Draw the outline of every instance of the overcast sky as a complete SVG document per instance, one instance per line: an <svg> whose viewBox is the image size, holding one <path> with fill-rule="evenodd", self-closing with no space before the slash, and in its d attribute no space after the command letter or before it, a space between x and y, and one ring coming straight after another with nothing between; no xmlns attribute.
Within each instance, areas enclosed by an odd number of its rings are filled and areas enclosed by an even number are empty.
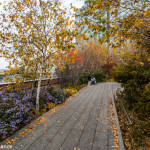
<svg viewBox="0 0 150 150"><path fill-rule="evenodd" d="M72 2L72 5L77 7L78 8L82 7L84 3L84 0L62 0L65 6L65 7L69 8L69 7ZM5 69L8 64L5 60L4 58L0 58L0 69ZM2 3L6 1L8 2L8 0L0 0L1 4ZM2 8L0 5L0 12Z"/></svg>

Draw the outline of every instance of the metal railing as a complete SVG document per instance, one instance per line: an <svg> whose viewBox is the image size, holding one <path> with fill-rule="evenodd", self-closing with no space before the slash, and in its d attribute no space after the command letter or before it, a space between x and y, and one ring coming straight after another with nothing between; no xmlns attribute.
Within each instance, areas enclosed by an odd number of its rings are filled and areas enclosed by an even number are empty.
<svg viewBox="0 0 150 150"><path fill-rule="evenodd" d="M113 90L112 92L112 101L114 110L116 123L118 135L119 144L120 146L120 150L125 150L124 144L121 131L119 121L117 112L115 103L114 99L115 101L115 96L116 92L115 94L116 90L115 92Z"/></svg>
<svg viewBox="0 0 150 150"><path fill-rule="evenodd" d="M62 87L64 87L68 85L69 84L73 84L73 86L76 82L77 78L77 76L67 76L63 77L51 78L42 79L41 84L41 86L54 85L58 85ZM38 83L38 79L34 80L32 80L23 82L23 87L25 88L30 84L34 84L34 87L37 87ZM1 82L0 87L4 88L8 86L9 85L15 86L14 85L17 83L2 83Z"/></svg>
<svg viewBox="0 0 150 150"><path fill-rule="evenodd" d="M121 108L123 109L124 115L123 113L124 123L124 132L126 129L129 133L130 131L129 137L129 141L131 144L131 149L133 149L133 144L132 140L133 132L133 124L127 111L121 99L121 97L120 99L117 95L116 97L116 92L114 95L114 99L117 99L115 98L119 99L119 100L121 104ZM119 87L117 91L120 92L120 88ZM128 127L127 120L129 123L129 129Z"/></svg>

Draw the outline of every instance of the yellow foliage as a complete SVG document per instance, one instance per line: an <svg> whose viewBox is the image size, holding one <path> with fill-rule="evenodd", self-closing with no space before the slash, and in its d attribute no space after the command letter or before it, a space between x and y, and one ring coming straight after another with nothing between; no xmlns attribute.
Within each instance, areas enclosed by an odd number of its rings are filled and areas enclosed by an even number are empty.
<svg viewBox="0 0 150 150"><path fill-rule="evenodd" d="M53 103L47 103L47 106L49 110L55 107L56 105Z"/></svg>
<svg viewBox="0 0 150 150"><path fill-rule="evenodd" d="M114 79L110 79L110 82L114 82Z"/></svg>
<svg viewBox="0 0 150 150"><path fill-rule="evenodd" d="M76 93L78 91L75 89L70 88L72 89L66 89L68 95L70 95L70 96Z"/></svg>
<svg viewBox="0 0 150 150"><path fill-rule="evenodd" d="M150 15L150 9L149 7L145 13L144 12L144 17L148 15Z"/></svg>
<svg viewBox="0 0 150 150"><path fill-rule="evenodd" d="M84 31L85 34L87 31Z"/></svg>
<svg viewBox="0 0 150 150"><path fill-rule="evenodd" d="M141 66L144 66L144 63L143 62L139 62Z"/></svg>
<svg viewBox="0 0 150 150"><path fill-rule="evenodd" d="M69 23L67 22L66 21L65 26L68 26Z"/></svg>
<svg viewBox="0 0 150 150"><path fill-rule="evenodd" d="M65 65L61 65L60 70L61 71L62 71L66 68Z"/></svg>
<svg viewBox="0 0 150 150"><path fill-rule="evenodd" d="M38 116L42 115L40 114L42 113L38 112Z"/></svg>
<svg viewBox="0 0 150 150"><path fill-rule="evenodd" d="M44 107L42 110L41 108L41 112L43 115L46 111L46 109Z"/></svg>
<svg viewBox="0 0 150 150"><path fill-rule="evenodd" d="M148 83L145 88L145 91L148 92L150 91L150 83Z"/></svg>

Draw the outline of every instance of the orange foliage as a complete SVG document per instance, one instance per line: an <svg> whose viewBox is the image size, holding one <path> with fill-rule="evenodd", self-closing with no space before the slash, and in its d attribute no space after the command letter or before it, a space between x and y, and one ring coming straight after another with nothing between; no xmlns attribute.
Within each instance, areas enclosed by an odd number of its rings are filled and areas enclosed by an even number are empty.
<svg viewBox="0 0 150 150"><path fill-rule="evenodd" d="M80 51L77 51L76 48L73 48L68 51L70 52L60 52L57 54L56 61L59 65L59 66L61 69L61 70L65 69L65 65L71 66L72 65L82 65L83 63L83 57L81 55Z"/></svg>

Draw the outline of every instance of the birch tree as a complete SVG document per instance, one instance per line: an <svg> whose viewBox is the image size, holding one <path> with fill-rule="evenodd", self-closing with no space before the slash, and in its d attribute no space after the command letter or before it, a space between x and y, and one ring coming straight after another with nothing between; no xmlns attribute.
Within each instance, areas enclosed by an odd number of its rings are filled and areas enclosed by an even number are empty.
<svg viewBox="0 0 150 150"><path fill-rule="evenodd" d="M69 48L74 46L73 41L73 31L69 30L72 23L67 16L66 9L62 6L60 0L13 0L6 5L4 7L5 12L1 14L3 22L1 24L2 31L1 32L1 51L4 57L6 57L9 62L9 73L13 72L16 73L15 71L20 70L20 75L25 77L30 73L34 79L38 77L38 84L36 100L36 114L39 110L39 98L40 92L41 82L43 75L47 77L50 76L51 69L54 65L55 54L60 51L64 51ZM62 45L61 39L63 39L63 43Z"/></svg>

